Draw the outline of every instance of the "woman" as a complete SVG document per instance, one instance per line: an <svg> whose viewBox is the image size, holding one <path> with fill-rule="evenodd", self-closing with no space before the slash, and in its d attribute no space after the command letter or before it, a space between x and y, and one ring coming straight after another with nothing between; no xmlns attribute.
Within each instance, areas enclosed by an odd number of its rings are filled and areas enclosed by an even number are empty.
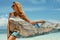
<svg viewBox="0 0 60 40"><path fill-rule="evenodd" d="M25 15L22 10L21 5L17 2L13 2L12 8L14 11L15 12L11 12L9 15L8 22L8 40L16 40L16 35L19 33L13 32L11 36L10 34L10 17L13 16L17 17L18 19L18 17L23 20L24 20L29 23L31 24L44 23L45 21L44 20L36 21L34 22L29 20Z"/></svg>

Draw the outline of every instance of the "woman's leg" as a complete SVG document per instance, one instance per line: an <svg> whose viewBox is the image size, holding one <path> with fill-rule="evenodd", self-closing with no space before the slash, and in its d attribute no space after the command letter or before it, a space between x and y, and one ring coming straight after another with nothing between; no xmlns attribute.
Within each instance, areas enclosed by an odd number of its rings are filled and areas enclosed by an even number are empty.
<svg viewBox="0 0 60 40"><path fill-rule="evenodd" d="M11 36L7 39L10 40L16 40L16 37L12 36Z"/></svg>
<svg viewBox="0 0 60 40"><path fill-rule="evenodd" d="M20 36L18 32L13 32L9 38L7 39L10 40L17 40L15 39L20 37Z"/></svg>

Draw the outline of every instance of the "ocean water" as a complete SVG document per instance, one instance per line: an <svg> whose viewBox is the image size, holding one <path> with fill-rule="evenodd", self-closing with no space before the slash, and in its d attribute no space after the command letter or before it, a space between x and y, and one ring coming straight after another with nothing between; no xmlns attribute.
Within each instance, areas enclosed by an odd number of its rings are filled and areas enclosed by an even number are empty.
<svg viewBox="0 0 60 40"><path fill-rule="evenodd" d="M55 32L57 33L52 33L43 35L35 36L37 37L25 38L18 38L15 40L60 40L60 32ZM0 34L0 40L7 40L7 34L2 34L4 33Z"/></svg>

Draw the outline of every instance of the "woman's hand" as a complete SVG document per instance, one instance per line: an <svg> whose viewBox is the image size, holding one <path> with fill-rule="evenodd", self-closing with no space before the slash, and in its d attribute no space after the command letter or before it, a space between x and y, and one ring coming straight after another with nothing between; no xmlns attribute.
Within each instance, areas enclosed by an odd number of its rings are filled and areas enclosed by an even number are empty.
<svg viewBox="0 0 60 40"><path fill-rule="evenodd" d="M37 21L37 23L45 23L45 21L43 20L39 20L41 21Z"/></svg>

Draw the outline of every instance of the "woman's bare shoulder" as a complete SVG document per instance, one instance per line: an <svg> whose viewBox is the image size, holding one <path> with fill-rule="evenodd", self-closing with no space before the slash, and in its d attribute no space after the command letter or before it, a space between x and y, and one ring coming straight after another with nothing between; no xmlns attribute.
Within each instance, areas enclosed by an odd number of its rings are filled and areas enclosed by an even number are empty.
<svg viewBox="0 0 60 40"><path fill-rule="evenodd" d="M15 12L10 12L9 15L13 15L14 13Z"/></svg>
<svg viewBox="0 0 60 40"><path fill-rule="evenodd" d="M14 15L14 12L10 12L9 14L9 18L10 17Z"/></svg>
<svg viewBox="0 0 60 40"><path fill-rule="evenodd" d="M9 16L10 15L11 16L15 16L15 12L10 12Z"/></svg>

